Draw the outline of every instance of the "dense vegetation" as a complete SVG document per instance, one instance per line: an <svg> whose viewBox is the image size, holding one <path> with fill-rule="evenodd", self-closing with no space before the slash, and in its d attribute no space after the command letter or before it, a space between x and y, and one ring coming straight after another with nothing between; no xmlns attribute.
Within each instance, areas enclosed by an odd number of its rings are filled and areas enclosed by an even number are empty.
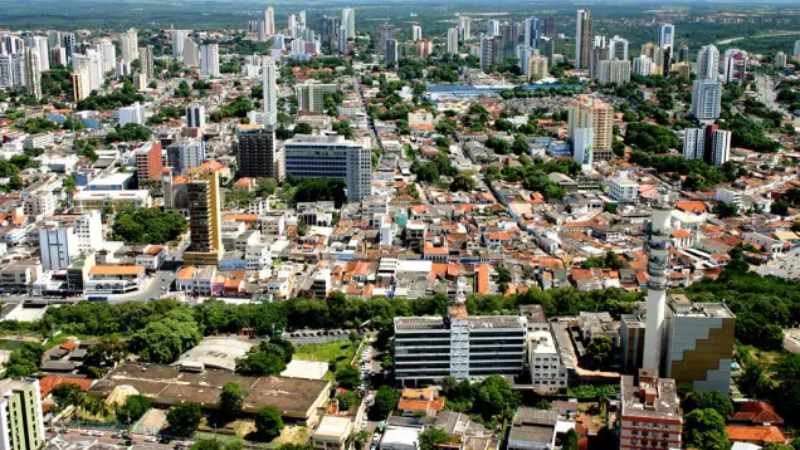
<svg viewBox="0 0 800 450"><path fill-rule="evenodd" d="M116 90L109 94L105 95L99 94L94 91L86 98L77 103L77 110L90 110L107 111L130 105L136 102L141 102L145 100L144 96L138 93L130 82L125 82L121 88Z"/></svg>
<svg viewBox="0 0 800 450"><path fill-rule="evenodd" d="M121 211L116 215L112 229L114 239L122 240L127 243L144 244L148 243L161 244L174 240L188 229L185 218L175 210L161 210L157 208L132 208Z"/></svg>

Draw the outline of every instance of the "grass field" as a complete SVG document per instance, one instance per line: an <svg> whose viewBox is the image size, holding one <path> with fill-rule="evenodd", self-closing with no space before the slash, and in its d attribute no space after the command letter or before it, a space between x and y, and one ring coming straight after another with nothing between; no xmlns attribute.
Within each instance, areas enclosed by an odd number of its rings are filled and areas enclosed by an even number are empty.
<svg viewBox="0 0 800 450"><path fill-rule="evenodd" d="M294 357L301 360L321 361L334 363L335 367L330 367L334 372L337 367L348 364L352 359L357 349L358 342L354 343L346 338L326 343L318 344L310 344L300 345L295 348Z"/></svg>

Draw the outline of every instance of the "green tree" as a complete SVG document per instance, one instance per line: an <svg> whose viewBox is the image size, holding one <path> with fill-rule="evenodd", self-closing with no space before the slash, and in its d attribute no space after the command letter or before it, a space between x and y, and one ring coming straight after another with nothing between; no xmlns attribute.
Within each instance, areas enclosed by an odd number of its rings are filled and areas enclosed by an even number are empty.
<svg viewBox="0 0 800 450"><path fill-rule="evenodd" d="M464 173L460 173L454 177L449 187L451 192L465 191L469 192L475 189L475 180L469 175Z"/></svg>
<svg viewBox="0 0 800 450"><path fill-rule="evenodd" d="M563 441L562 446L562 450L578 450L578 438L577 434L574 429L570 429L566 434Z"/></svg>
<svg viewBox="0 0 800 450"><path fill-rule="evenodd" d="M280 435L284 425L280 411L271 407L264 407L258 414L255 419L256 431L259 439L267 442L271 441Z"/></svg>
<svg viewBox="0 0 800 450"><path fill-rule="evenodd" d="M585 357L588 368L596 370L608 369L613 361L613 347L611 339L607 336L595 336L586 348L586 353Z"/></svg>
<svg viewBox="0 0 800 450"><path fill-rule="evenodd" d="M696 409L684 417L684 445L691 448L695 448L699 450L728 450L731 445L726 433L725 426L725 420L720 413L712 409Z"/></svg>
<svg viewBox="0 0 800 450"><path fill-rule="evenodd" d="M164 318L164 319L148 323L143 329L132 336L130 344L131 350L139 355L143 360L158 363L171 363L177 359L179 355L197 344L202 336L196 323L192 320L181 321L174 318Z"/></svg>
<svg viewBox="0 0 800 450"><path fill-rule="evenodd" d="M476 391L473 409L476 413L480 414L485 420L489 420L497 416L507 418L511 417L519 402L517 396L512 390L509 382L500 376L489 376L480 383Z"/></svg>
<svg viewBox="0 0 800 450"><path fill-rule="evenodd" d="M359 385L361 380L359 371L348 365L338 368L335 373L335 378L338 386L347 389L354 389Z"/></svg>
<svg viewBox="0 0 800 450"><path fill-rule="evenodd" d="M6 365L5 377L18 378L31 376L39 371L39 364L44 350L42 346L36 343L26 342L19 347L13 350Z"/></svg>
<svg viewBox="0 0 800 450"><path fill-rule="evenodd" d="M187 230L187 221L179 212L172 210L161 210L157 208L130 208L121 211L116 215L112 229L112 235L115 239L122 240L127 243L144 244L150 243L155 244L162 244L176 239Z"/></svg>
<svg viewBox="0 0 800 450"><path fill-rule="evenodd" d="M733 405L731 399L727 395L717 391L707 391L703 392L697 391L691 391L686 396L682 403L684 414L687 414L697 409L712 409L716 411L725 418L730 416L734 411Z"/></svg>
<svg viewBox="0 0 800 450"><path fill-rule="evenodd" d="M229 382L224 385L218 401L218 410L224 420L229 421L236 419L241 414L244 402L244 392L240 385L234 382Z"/></svg>
<svg viewBox="0 0 800 450"><path fill-rule="evenodd" d="M243 445L241 441L235 441L223 442L219 440L215 439L202 439L196 441L190 448L190 450L243 450Z"/></svg>
<svg viewBox="0 0 800 450"><path fill-rule="evenodd" d="M451 436L439 427L430 427L418 435L419 450L434 450L439 445L447 443L451 441Z"/></svg>
<svg viewBox="0 0 800 450"><path fill-rule="evenodd" d="M167 420L169 424L168 431L170 435L185 438L190 437L196 430L201 420L202 414L200 405L193 403L186 403L188 404L177 405L170 408L167 414Z"/></svg>
<svg viewBox="0 0 800 450"><path fill-rule="evenodd" d="M369 411L369 416L371 420L384 420L395 408L399 399L399 395L393 388L384 385L379 388L375 396L374 402Z"/></svg>
<svg viewBox="0 0 800 450"><path fill-rule="evenodd" d="M124 403L117 408L117 416L123 423L130 424L136 421L144 415L146 411L153 405L149 399L141 395L131 395L126 398Z"/></svg>

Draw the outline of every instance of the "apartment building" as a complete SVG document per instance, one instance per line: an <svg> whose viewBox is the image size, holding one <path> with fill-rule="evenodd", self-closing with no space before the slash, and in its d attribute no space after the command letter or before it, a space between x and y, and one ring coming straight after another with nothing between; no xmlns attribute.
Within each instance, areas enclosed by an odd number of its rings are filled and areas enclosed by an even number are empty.
<svg viewBox="0 0 800 450"><path fill-rule="evenodd" d="M572 143L575 139L576 130L583 129L592 129L593 137L592 145L593 157L594 161L602 161L611 159L612 155L613 133L613 119L614 113L612 105L599 99L584 95L580 95L572 102L569 109L569 138Z"/></svg>
<svg viewBox="0 0 800 450"><path fill-rule="evenodd" d="M528 332L528 362L532 384L534 388L540 391L556 392L562 389L566 389L568 384L568 372L561 358L561 353L548 325L547 329L539 329Z"/></svg>
<svg viewBox="0 0 800 450"><path fill-rule="evenodd" d="M628 375L622 376L620 394L621 407L620 416L618 421L621 450L640 450L681 448L681 437L683 420L675 380L662 378L642 368L636 376Z"/></svg>
<svg viewBox="0 0 800 450"><path fill-rule="evenodd" d="M10 379L0 380L0 448L18 450L35 450L40 448L44 445L46 437L41 404L39 381L35 379L18 380Z"/></svg>

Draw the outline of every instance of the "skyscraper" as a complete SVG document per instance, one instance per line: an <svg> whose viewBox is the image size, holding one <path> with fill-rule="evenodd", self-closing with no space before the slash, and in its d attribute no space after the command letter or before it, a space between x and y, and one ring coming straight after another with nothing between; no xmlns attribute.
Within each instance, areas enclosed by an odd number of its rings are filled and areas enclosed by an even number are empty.
<svg viewBox="0 0 800 450"><path fill-rule="evenodd" d="M800 60L800 40L796 40L794 43L793 54L793 58L796 60Z"/></svg>
<svg viewBox="0 0 800 450"><path fill-rule="evenodd" d="M731 139L732 133L727 130L722 130L715 124L697 128L689 128L685 130L683 153L684 158L691 160L701 160L709 164L716 166L720 166L724 164L729 160Z"/></svg>
<svg viewBox="0 0 800 450"><path fill-rule="evenodd" d="M335 51L339 47L338 43L341 26L341 18L337 16L324 16L322 20L321 39L322 46L331 51Z"/></svg>
<svg viewBox="0 0 800 450"><path fill-rule="evenodd" d="M355 39L356 35L355 16L355 10L352 8L343 8L342 13L341 24L344 29L346 33L346 39Z"/></svg>
<svg viewBox="0 0 800 450"><path fill-rule="evenodd" d="M219 56L219 47L217 43L208 43L201 46L200 57L200 63L201 73L210 77L220 77Z"/></svg>
<svg viewBox="0 0 800 450"><path fill-rule="evenodd" d="M448 54L453 55L458 54L459 50L459 35L458 28L454 27L448 29L447 42L447 48L446 50Z"/></svg>
<svg viewBox="0 0 800 450"><path fill-rule="evenodd" d="M384 63L388 66L394 66L399 61L399 56L398 43L396 39L386 39L384 45Z"/></svg>
<svg viewBox="0 0 800 450"><path fill-rule="evenodd" d="M602 85L613 84L620 85L630 82L631 74L631 62L627 60L610 59L600 61L597 69L595 72L595 80Z"/></svg>
<svg viewBox="0 0 800 450"><path fill-rule="evenodd" d="M141 73L145 75L147 80L151 80L154 76L154 69L153 48L150 44L145 46L138 49L139 53L139 57L141 66Z"/></svg>
<svg viewBox="0 0 800 450"><path fill-rule="evenodd" d="M611 38L608 45L609 49L609 59L617 59L625 61L629 60L629 41L619 36L615 35L615 36Z"/></svg>
<svg viewBox="0 0 800 450"><path fill-rule="evenodd" d="M721 107L722 88L720 82L715 80L697 80L693 83L691 113L694 117L701 121L714 121L720 117Z"/></svg>
<svg viewBox="0 0 800 450"><path fill-rule="evenodd" d="M593 32L592 31L592 25L591 12L587 9L580 9L577 11L576 26L575 57L575 67L581 69L588 69L591 53Z"/></svg>
<svg viewBox="0 0 800 450"><path fill-rule="evenodd" d="M26 90L29 95L37 99L37 100L42 98L41 74L41 69L39 61L39 53L37 48L26 48L24 54L25 73L26 81Z"/></svg>
<svg viewBox="0 0 800 450"><path fill-rule="evenodd" d="M121 43L122 59L129 64L138 59L138 33L136 29L130 28L120 36Z"/></svg>
<svg viewBox="0 0 800 450"><path fill-rule="evenodd" d="M221 235L222 222L221 215L221 196L219 178L219 173L211 168L206 168L201 166L192 171L187 188L189 203L189 223L191 243L184 255L184 263L188 265L216 265L222 257L224 251Z"/></svg>
<svg viewBox="0 0 800 450"><path fill-rule="evenodd" d="M186 122L188 128L197 128L201 129L205 127L206 120L205 113L205 106L198 104L191 104L185 108Z"/></svg>
<svg viewBox="0 0 800 450"><path fill-rule="evenodd" d="M569 109L569 139L574 144L577 130L583 128L592 128L592 146L593 160L611 160L613 137L613 107L602 100L585 95L581 95L574 99Z"/></svg>
<svg viewBox="0 0 800 450"><path fill-rule="evenodd" d="M480 54L480 67L482 72L487 73L494 64L499 52L499 39L492 36L485 36L481 39Z"/></svg>
<svg viewBox="0 0 800 450"><path fill-rule="evenodd" d="M672 49L674 46L675 28L673 24L663 24L660 26L659 41L659 46L663 48L668 48Z"/></svg>
<svg viewBox="0 0 800 450"><path fill-rule="evenodd" d="M277 88L277 70L274 60L270 57L265 57L263 61L262 72L263 101L264 109L264 126L273 129L277 126L277 99L278 95Z"/></svg>
<svg viewBox="0 0 800 450"><path fill-rule="evenodd" d="M412 41L418 41L422 39L422 29L420 25L416 24L412 24L411 30L412 32Z"/></svg>
<svg viewBox="0 0 800 450"><path fill-rule="evenodd" d="M50 57L48 38L44 36L34 36L29 40L31 41L29 46L35 48L39 56L39 60L40 70L44 72L50 70L50 65L49 61Z"/></svg>
<svg viewBox="0 0 800 450"><path fill-rule="evenodd" d="M534 48L538 48L538 43L541 36L541 26L540 19L536 17L530 17L525 19L523 23L524 45Z"/></svg>
<svg viewBox="0 0 800 450"><path fill-rule="evenodd" d="M280 181L282 177L282 166L281 155L276 146L274 129L257 126L240 126L237 132L237 139L234 145L237 159L238 170L237 177L270 178Z"/></svg>
<svg viewBox="0 0 800 450"><path fill-rule="evenodd" d="M33 378L24 380L5 379L0 381L0 448L19 450L34 450L44 447L46 438L46 430L44 426L39 381Z"/></svg>
<svg viewBox="0 0 800 450"><path fill-rule="evenodd" d="M202 141L195 139L182 139L169 145L166 150L168 166L172 168L176 174L186 174L191 170L201 165L205 159L205 147Z"/></svg>
<svg viewBox="0 0 800 450"><path fill-rule="evenodd" d="M174 59L182 60L184 52L184 44L187 38L191 34L191 30L178 30L174 29L170 31L172 42L172 55Z"/></svg>
<svg viewBox="0 0 800 450"><path fill-rule="evenodd" d="M184 41L183 48L183 64L188 67L199 67L200 63L199 47L195 41L190 37L188 35Z"/></svg>
<svg viewBox="0 0 800 450"><path fill-rule="evenodd" d="M117 62L116 53L116 49L113 43L110 39L101 39L97 45L97 51L100 53L102 61L102 70L104 74L115 70Z"/></svg>
<svg viewBox="0 0 800 450"><path fill-rule="evenodd" d="M696 71L698 80L717 80L719 75L719 50L713 45L702 46L698 54Z"/></svg>
<svg viewBox="0 0 800 450"><path fill-rule="evenodd" d="M668 193L664 191L660 195L658 202L653 210L648 232L647 248L648 262L647 266L649 278L648 282L646 306L647 310L645 340L645 351L643 357L643 368L655 374L659 374L660 370L663 344L665 335L664 330L664 323L666 311L666 293L669 264L669 249L671 245L671 222L672 206L669 199Z"/></svg>
<svg viewBox="0 0 800 450"><path fill-rule="evenodd" d="M556 30L555 19L552 15L544 18L543 22L543 26L542 35L551 38L556 38Z"/></svg>
<svg viewBox="0 0 800 450"><path fill-rule="evenodd" d="M467 16L459 16L459 22L458 29L459 27L460 40L463 42L471 39L471 18Z"/></svg>
<svg viewBox="0 0 800 450"><path fill-rule="evenodd" d="M739 49L729 49L725 51L723 60L724 64L722 72L723 72L724 81L727 83L743 83L747 78L748 60L748 56L747 52Z"/></svg>
<svg viewBox="0 0 800 450"><path fill-rule="evenodd" d="M274 9L272 6L268 6L264 12L264 32L267 38L268 37L275 35L276 31Z"/></svg>

